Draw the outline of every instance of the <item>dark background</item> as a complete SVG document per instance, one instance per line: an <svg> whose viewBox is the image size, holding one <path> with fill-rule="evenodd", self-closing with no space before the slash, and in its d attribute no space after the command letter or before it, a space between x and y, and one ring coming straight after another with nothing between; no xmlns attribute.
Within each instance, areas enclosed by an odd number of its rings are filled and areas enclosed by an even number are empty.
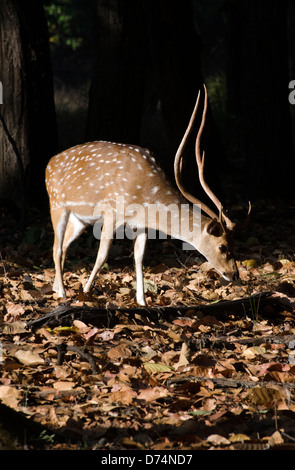
<svg viewBox="0 0 295 470"><path fill-rule="evenodd" d="M185 130L199 90L204 81L208 87L209 111L203 145L206 150L206 178L228 207L240 204L246 208L249 200L255 203L277 201L279 210L294 202L294 105L289 104L289 82L295 79L295 1L261 0L58 0L0 0L0 79L3 85L3 103L0 107L0 188L1 206L23 218L35 206L48 211L48 203L44 182L44 172L48 161L55 153L86 140L109 140L145 146L151 150L172 181L174 155ZM184 177L185 186L196 195L202 197L197 177L192 141L187 149Z"/></svg>

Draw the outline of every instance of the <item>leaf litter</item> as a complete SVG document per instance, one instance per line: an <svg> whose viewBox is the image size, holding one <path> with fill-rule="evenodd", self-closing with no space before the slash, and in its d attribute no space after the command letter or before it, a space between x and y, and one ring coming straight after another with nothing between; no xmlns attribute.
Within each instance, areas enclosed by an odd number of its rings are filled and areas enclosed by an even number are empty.
<svg viewBox="0 0 295 470"><path fill-rule="evenodd" d="M52 233L49 221L41 227L42 238L11 239L6 236L5 226L0 232L1 244L0 271L1 354L0 403L23 415L30 421L47 427L50 438L26 442L28 448L68 449L205 449L295 449L295 323L294 319L295 297L294 222L284 217L279 221L273 217L268 224L263 221L264 205L249 228L239 235L236 248L241 280L232 284L225 283L197 254L182 251L176 241L161 241L149 244L145 263L146 295L148 305L161 307L177 305L187 306L185 313L177 318L168 318L156 323L139 314L131 318L118 312L116 326L104 328L75 319L71 325L53 328L43 326L32 332L26 328L26 323L53 310L59 305L86 305L92 307L135 307L135 280L131 247L126 242L117 243L112 255L97 277L91 295L84 297L81 286L86 280L95 258L97 247L91 234L86 234L70 249L64 275L68 298L62 302L52 290L54 274L51 251ZM271 292L282 307L279 313L270 306L264 309L254 300L249 312L240 315L233 311L223 315L205 314L194 307L247 297L262 292ZM0 438L0 449L6 446ZM23 442L15 444L22 449Z"/></svg>

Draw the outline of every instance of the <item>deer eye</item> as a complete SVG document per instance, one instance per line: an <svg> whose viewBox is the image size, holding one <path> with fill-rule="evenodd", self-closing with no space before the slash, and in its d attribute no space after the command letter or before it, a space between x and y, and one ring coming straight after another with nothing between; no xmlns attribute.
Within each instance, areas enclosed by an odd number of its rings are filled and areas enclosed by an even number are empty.
<svg viewBox="0 0 295 470"><path fill-rule="evenodd" d="M227 246L225 245L219 245L219 249L222 254L223 254L227 253L228 249L227 251Z"/></svg>

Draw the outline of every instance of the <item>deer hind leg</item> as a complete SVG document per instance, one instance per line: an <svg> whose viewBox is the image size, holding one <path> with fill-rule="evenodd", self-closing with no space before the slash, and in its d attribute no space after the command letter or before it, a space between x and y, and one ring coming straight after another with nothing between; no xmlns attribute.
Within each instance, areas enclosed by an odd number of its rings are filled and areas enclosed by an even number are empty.
<svg viewBox="0 0 295 470"><path fill-rule="evenodd" d="M51 216L54 233L53 258L55 266L55 279L53 289L58 293L59 297L65 297L65 291L62 276L62 250L64 238L69 216L69 212L64 209L59 209L52 211Z"/></svg>
<svg viewBox="0 0 295 470"><path fill-rule="evenodd" d="M62 274L67 250L70 245L85 229L87 225L79 220L73 213L63 213L56 224L53 222L55 234L54 253L54 259L56 272L55 279L53 287L54 291L58 292L59 297L66 297L64 286L62 278Z"/></svg>
<svg viewBox="0 0 295 470"><path fill-rule="evenodd" d="M98 271L108 258L109 251L112 243L115 229L112 216L110 219L105 218L103 226L100 237L100 242L96 260L93 269L89 278L84 288L85 293L89 292L92 284Z"/></svg>
<svg viewBox="0 0 295 470"><path fill-rule="evenodd" d="M143 261L147 239L147 235L145 231L140 231L137 236L134 243L134 254L136 273L136 295L137 303L142 306L146 305L144 293L144 289L143 266Z"/></svg>

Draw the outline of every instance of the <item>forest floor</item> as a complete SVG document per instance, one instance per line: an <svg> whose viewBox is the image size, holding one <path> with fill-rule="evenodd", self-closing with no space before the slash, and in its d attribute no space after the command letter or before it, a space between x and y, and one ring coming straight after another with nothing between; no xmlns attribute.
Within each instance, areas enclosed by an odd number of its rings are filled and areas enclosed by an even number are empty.
<svg viewBox="0 0 295 470"><path fill-rule="evenodd" d="M52 228L49 220L40 223L35 219L22 235L15 230L14 222L7 213L2 215L0 233L0 320L2 326L0 336L0 449L95 449L108 450L137 449L141 450L274 449L295 449L295 206L283 209L266 203L254 208L251 224L236 236L236 248L240 280L232 284L225 283L196 253L182 251L181 246L171 241L149 241L145 261L145 274L148 305L153 307L186 306L184 313L154 321L139 313L130 317L118 309L135 307L134 272L131 241L115 242L110 258L97 277L91 295L84 297L81 288L90 273L95 258L97 247L91 231L85 234L70 248L64 276L68 298L62 302L52 291L54 272L52 260ZM27 323L52 311L61 304L112 309L116 317L115 324L105 327L75 319L67 326L28 328ZM216 314L214 308L218 303L250 298L250 309L244 312L232 310ZM251 295L267 293L281 308L264 307ZM62 362L59 355L61 345L65 348ZM201 312L204 305L211 306L207 313Z"/></svg>

